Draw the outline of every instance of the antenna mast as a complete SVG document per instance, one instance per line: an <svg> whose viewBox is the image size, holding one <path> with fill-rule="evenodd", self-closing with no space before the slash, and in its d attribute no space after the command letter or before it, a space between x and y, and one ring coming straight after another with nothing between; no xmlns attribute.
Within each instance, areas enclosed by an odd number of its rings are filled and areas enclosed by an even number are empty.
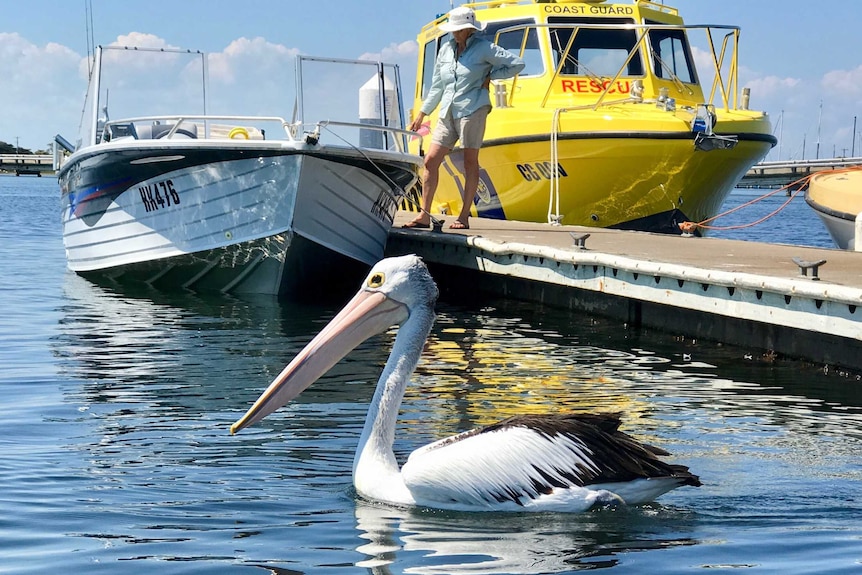
<svg viewBox="0 0 862 575"><path fill-rule="evenodd" d="M92 73L95 56L94 29L93 22L93 17L92 0L85 0L85 23L88 63L88 78Z"/></svg>

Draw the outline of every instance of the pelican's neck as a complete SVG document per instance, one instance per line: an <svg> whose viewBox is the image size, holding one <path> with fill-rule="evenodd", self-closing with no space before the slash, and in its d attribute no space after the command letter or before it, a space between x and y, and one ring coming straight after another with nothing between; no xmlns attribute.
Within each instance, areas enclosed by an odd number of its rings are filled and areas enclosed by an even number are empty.
<svg viewBox="0 0 862 575"><path fill-rule="evenodd" d="M353 473L355 486L360 493L379 499L390 499L394 490L405 489L400 479L399 468L393 452L394 432L401 402L408 382L418 362L426 340L434 321L434 314L432 308L414 308L409 317L399 328L393 347L379 380L372 399L354 460ZM389 497L382 497L369 492L384 488L388 484ZM397 485L389 484L393 480Z"/></svg>

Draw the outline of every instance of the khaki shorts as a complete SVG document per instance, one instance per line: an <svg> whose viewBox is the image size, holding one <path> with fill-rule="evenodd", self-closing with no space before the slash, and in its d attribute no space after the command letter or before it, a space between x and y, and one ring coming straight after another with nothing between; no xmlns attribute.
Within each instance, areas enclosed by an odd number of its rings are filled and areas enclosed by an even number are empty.
<svg viewBox="0 0 862 575"><path fill-rule="evenodd" d="M432 136L432 143L450 149L454 148L456 142L460 140L462 148L477 149L481 148L483 140L487 117L491 110L491 106L483 106L470 115L459 119L453 119L450 112L444 117L439 118Z"/></svg>

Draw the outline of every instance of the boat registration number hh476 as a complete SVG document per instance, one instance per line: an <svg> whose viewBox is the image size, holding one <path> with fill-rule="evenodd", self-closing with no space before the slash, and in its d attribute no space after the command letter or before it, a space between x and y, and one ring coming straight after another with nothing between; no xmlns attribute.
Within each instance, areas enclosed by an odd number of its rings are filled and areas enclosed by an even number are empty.
<svg viewBox="0 0 862 575"><path fill-rule="evenodd" d="M180 197L174 186L172 180L169 179L140 186L139 191L141 199L147 212L155 211L162 208L166 208L180 203Z"/></svg>

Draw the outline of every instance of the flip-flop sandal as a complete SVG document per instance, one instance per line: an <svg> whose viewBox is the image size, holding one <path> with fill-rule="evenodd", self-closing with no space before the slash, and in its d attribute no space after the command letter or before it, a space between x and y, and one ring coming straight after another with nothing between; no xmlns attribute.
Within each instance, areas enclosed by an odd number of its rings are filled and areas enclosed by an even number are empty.
<svg viewBox="0 0 862 575"><path fill-rule="evenodd" d="M462 229L466 230L469 229L469 224L466 224L458 220L454 221L449 227L451 229Z"/></svg>
<svg viewBox="0 0 862 575"><path fill-rule="evenodd" d="M406 223L401 226L402 228L415 229L427 229L431 227L430 224L427 224L415 221L410 222Z"/></svg>

